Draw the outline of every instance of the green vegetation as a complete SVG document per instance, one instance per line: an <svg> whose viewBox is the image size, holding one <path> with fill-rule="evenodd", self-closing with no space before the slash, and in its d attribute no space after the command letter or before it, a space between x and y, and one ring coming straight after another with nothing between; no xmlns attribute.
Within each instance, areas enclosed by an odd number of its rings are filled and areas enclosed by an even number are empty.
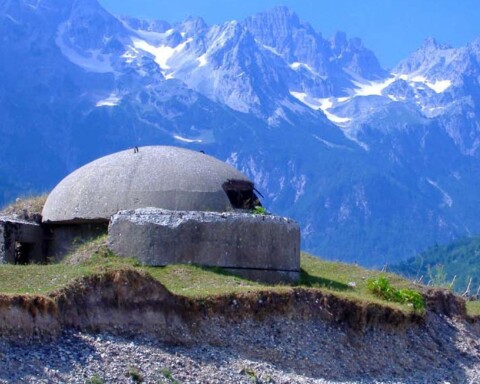
<svg viewBox="0 0 480 384"><path fill-rule="evenodd" d="M0 214L5 215L11 215L27 220L33 220L41 214L43 207L48 196L47 193L39 196L26 196L19 198L13 203L5 207L0 210Z"/></svg>
<svg viewBox="0 0 480 384"><path fill-rule="evenodd" d="M255 206L253 210L253 213L263 215L267 214L267 211L264 207L260 206Z"/></svg>
<svg viewBox="0 0 480 384"><path fill-rule="evenodd" d="M59 289L76 279L109 270L128 269L133 268L146 272L161 283L174 294L201 299L215 296L275 289L278 292L289 292L293 287L289 285L281 285L271 286L247 280L228 273L218 268L210 268L187 265L171 265L164 267L149 267L141 266L134 260L118 258L106 249L104 236L81 246L62 263L47 265L30 265L26 266L8 265L0 265L0 292L7 294L46 294ZM413 310L409 306L389 301L377 296L368 289L368 280L378 278L381 272L366 269L353 265L326 261L303 253L301 259L301 277L297 287L320 289L359 302L371 302L391 306L406 312ZM411 282L393 274L387 274L390 281L400 289L415 287ZM86 259L77 255L85 253L87 249L92 257ZM73 259L78 260L78 264L72 264Z"/></svg>
<svg viewBox="0 0 480 384"><path fill-rule="evenodd" d="M326 261L306 254L302 254L301 265L302 270L301 275L300 285L308 287L319 288L331 292L348 299L359 301L366 301L391 306L404 311L413 307L394 302L392 302L378 296L371 291L368 286L369 280L376 279L382 276L386 276L393 285L399 289L419 289L412 282L397 275L388 273L386 274L379 271L366 269L352 264Z"/></svg>
<svg viewBox="0 0 480 384"><path fill-rule="evenodd" d="M409 259L397 265L392 266L392 271L399 273L411 279L418 279L422 278L422 283L440 287L449 288L459 293L465 292L470 281L470 295L475 295L480 288L480 236L464 238L449 244L441 246L437 245L417 256Z"/></svg>
<svg viewBox="0 0 480 384"><path fill-rule="evenodd" d="M0 292L4 294L37 294L46 295L67 285L77 279L110 270L129 269L136 269L147 273L164 285L172 293L192 298L202 299L216 296L273 290L280 292L292 291L293 286L280 284L273 286L247 280L226 272L218 268L210 268L187 265L171 265L164 267L148 267L139 265L135 260L119 258L112 254L106 247L106 236L99 238L81 245L61 263L45 265L0 265ZM390 306L405 312L422 309L423 301L418 292L423 288L398 275L366 269L350 264L326 261L303 253L301 257L301 271L300 282L295 286L310 289L318 289L351 300L362 303L374 303ZM480 315L480 302L467 302L469 314ZM374 289L375 284L379 289Z"/></svg>
<svg viewBox="0 0 480 384"><path fill-rule="evenodd" d="M179 384L179 382L178 381L174 379L172 372L167 368L163 368L161 371L162 374L170 383L175 384Z"/></svg>
<svg viewBox="0 0 480 384"><path fill-rule="evenodd" d="M47 294L63 287L74 280L90 274L93 272L91 268L80 265L76 267L68 266L60 264L54 264L50 265L0 265L0 292L6 294Z"/></svg>
<svg viewBox="0 0 480 384"><path fill-rule="evenodd" d="M94 374L94 375L87 380L86 379L86 384L104 384L104 380L97 374Z"/></svg>
<svg viewBox="0 0 480 384"><path fill-rule="evenodd" d="M402 289L397 289L391 285L389 279L384 276L381 276L375 279L370 279L367 283L368 289L376 295L388 301L401 303L402 304L408 304L412 305L415 310L425 310L425 302L421 294L414 290L406 288Z"/></svg>
<svg viewBox="0 0 480 384"><path fill-rule="evenodd" d="M473 316L480 317L480 301L478 300L474 300L476 301L467 301L466 305L467 309L467 314L470 314L468 315Z"/></svg>
<svg viewBox="0 0 480 384"><path fill-rule="evenodd" d="M127 377L130 377L132 381L136 383L140 383L144 381L143 375L140 372L137 367L130 366L127 371Z"/></svg>
<svg viewBox="0 0 480 384"><path fill-rule="evenodd" d="M259 381L256 374L254 370L250 368L243 368L240 373L247 376L249 378L251 383L255 383L259 382Z"/></svg>

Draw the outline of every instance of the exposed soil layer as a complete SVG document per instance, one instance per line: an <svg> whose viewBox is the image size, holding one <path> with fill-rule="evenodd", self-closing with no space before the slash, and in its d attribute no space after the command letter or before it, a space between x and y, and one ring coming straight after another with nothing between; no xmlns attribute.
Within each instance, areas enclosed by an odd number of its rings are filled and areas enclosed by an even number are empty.
<svg viewBox="0 0 480 384"><path fill-rule="evenodd" d="M147 274L131 269L126 269L101 273L78 280L49 297L37 296L0 296L0 337L7 338L21 336L25 338L55 336L61 329L72 328L81 330L129 333L158 334L164 341L187 342L204 341L212 319L229 326L247 321L254 321L260 324L272 318L281 318L299 321L324 321L334 324L339 324L350 330L360 332L379 328L401 330L411 326L417 327L424 326L426 316L414 313L408 314L399 310L373 303L363 303L347 299L315 289L296 288L288 292L268 291L242 293L205 299L192 299L172 294L159 282ZM447 291L431 290L425 293L427 312L467 319L464 300Z"/></svg>
<svg viewBox="0 0 480 384"><path fill-rule="evenodd" d="M31 338L49 338L58 335L61 329L61 325L58 318L57 305L54 300L41 296L16 295L18 296L0 295L0 338L16 340L27 340Z"/></svg>
<svg viewBox="0 0 480 384"><path fill-rule="evenodd" d="M465 302L447 291L426 291L427 312L423 315L409 314L376 304L364 304L312 289L294 289L288 292L268 291L246 293L207 299L191 299L174 295L149 275L133 270L119 270L86 277L47 297L13 296L0 296L0 382L20 381L37 382L55 381L83 383L94 375L100 374L105 383L131 382L127 371L134 365L148 382L168 382L164 376L165 368L182 382L239 383L252 381L252 371L258 382L297 383L324 383L333 381L422 382L437 382L468 383L480 379L480 322L465 316ZM26 346L34 338L43 342Z"/></svg>

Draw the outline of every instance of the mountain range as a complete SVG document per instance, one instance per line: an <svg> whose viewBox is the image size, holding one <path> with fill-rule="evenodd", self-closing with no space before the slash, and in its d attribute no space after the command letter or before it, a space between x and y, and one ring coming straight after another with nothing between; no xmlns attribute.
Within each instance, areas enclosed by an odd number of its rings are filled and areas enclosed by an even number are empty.
<svg viewBox="0 0 480 384"><path fill-rule="evenodd" d="M373 52L358 38L350 38L340 31L328 39L286 7L277 7L241 20L209 26L201 18L190 18L177 24L159 20L143 20L109 14L96 0L0 0L0 135L0 203L6 203L19 195L48 191L69 172L99 156L141 145L176 145L204 151L230 163L251 177L264 197L264 205L273 212L295 218L301 224L303 248L324 257L374 266L406 259L436 243L444 243L465 235L480 233L480 124L480 39L458 49L443 45L431 38L393 69L382 68Z"/></svg>

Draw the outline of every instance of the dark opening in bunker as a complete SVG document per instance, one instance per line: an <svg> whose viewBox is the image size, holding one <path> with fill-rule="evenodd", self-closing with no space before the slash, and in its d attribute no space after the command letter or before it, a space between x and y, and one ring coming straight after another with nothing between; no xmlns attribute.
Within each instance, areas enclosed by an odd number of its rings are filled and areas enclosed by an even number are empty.
<svg viewBox="0 0 480 384"><path fill-rule="evenodd" d="M250 182L242 180L236 180L229 179L222 186L228 197L230 202L235 209L253 209L257 206L261 206L260 201L255 193L254 188L254 184Z"/></svg>
<svg viewBox="0 0 480 384"><path fill-rule="evenodd" d="M34 244L15 241L15 256L14 263L16 264L20 264L24 265L29 263L32 257L32 249L33 251Z"/></svg>

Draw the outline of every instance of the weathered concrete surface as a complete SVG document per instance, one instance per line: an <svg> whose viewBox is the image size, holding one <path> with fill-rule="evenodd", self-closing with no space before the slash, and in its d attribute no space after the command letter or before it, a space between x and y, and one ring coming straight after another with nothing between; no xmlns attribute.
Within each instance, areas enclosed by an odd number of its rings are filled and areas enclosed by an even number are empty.
<svg viewBox="0 0 480 384"><path fill-rule="evenodd" d="M112 217L109 227L109 248L119 256L136 258L146 265L159 266L181 263L221 267L233 271L238 271L249 277L259 280L266 280L271 282L296 280L300 269L300 232L298 224L292 220L283 217L234 212L221 213L213 212L203 212L169 211L152 208L147 208L120 212Z"/></svg>
<svg viewBox="0 0 480 384"><path fill-rule="evenodd" d="M43 254L43 228L38 224L5 216L0 216L0 263L41 263L45 261ZM20 248L24 248L21 253ZM19 258L20 255L24 257Z"/></svg>
<svg viewBox="0 0 480 384"><path fill-rule="evenodd" d="M122 151L96 160L80 168L61 181L49 195L42 212L43 222L66 222L104 219L109 220L111 216L120 210L153 207L174 210L223 211L232 210L232 206L222 186L228 179L241 181L252 184L247 177L226 163L205 154L181 148L162 146L142 147L135 154L133 150Z"/></svg>

